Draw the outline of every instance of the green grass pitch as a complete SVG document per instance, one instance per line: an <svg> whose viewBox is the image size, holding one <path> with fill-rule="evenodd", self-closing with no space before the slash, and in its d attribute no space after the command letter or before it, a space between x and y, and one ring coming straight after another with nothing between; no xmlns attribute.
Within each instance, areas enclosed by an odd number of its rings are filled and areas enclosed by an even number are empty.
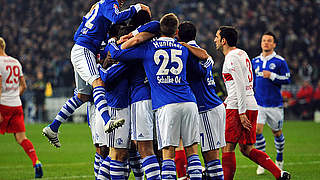
<svg viewBox="0 0 320 180"><path fill-rule="evenodd" d="M92 144L90 131L86 124L63 124L60 130L61 131L60 138L62 146L59 150L48 144L46 137L41 136L41 131L45 124L29 124L26 126L27 132L27 137L31 140L35 147L38 156L43 165L44 175L43 179L51 180L60 179L94 179L93 172L93 161L95 149ZM316 180L320 179L320 125L313 122L286 121L284 125L284 133L286 140L284 157L285 161L285 169L289 171L292 175L292 179L299 180ZM16 143L12 134L7 134L0 137L0 180L14 180L33 179L34 175L34 171L32 167L31 161L26 155L22 148ZM236 152L237 160L237 169L235 177L236 180L253 180L257 179L261 180L274 179L268 171L265 175L257 176L255 172L257 166L252 162L246 158L237 150ZM265 126L264 133L267 143L267 152L274 161L276 154L272 135L270 129ZM130 179L135 179L131 175Z"/></svg>

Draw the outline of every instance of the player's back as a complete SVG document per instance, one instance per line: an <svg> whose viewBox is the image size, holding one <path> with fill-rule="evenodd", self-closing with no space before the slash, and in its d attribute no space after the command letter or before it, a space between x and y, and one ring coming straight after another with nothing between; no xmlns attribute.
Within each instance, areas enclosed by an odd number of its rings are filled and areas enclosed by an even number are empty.
<svg viewBox="0 0 320 180"><path fill-rule="evenodd" d="M222 72L226 87L228 95L226 100L227 106L234 108L242 106L238 104L239 98L244 98L244 102L246 105L255 109L257 105L254 97L253 84L253 78L252 67L251 62L246 52L240 49L231 50L226 56L224 63Z"/></svg>
<svg viewBox="0 0 320 180"><path fill-rule="evenodd" d="M191 88L196 98L199 111L199 112L206 111L215 107L221 104L222 104L222 100L218 97L215 91L215 84L212 72L213 64L213 63L212 59L209 60L202 65L200 63L198 58L194 56L191 56L187 63L187 78ZM199 47L194 40L187 43L192 46Z"/></svg>
<svg viewBox="0 0 320 180"><path fill-rule="evenodd" d="M189 57L189 53L187 49L172 38L162 37L155 40L147 42L145 45L146 47L145 56L143 62L144 66L151 88L151 94L153 106L153 109L156 109L167 104L187 102L196 102L194 95L186 79L186 64Z"/></svg>
<svg viewBox="0 0 320 180"><path fill-rule="evenodd" d="M23 77L22 68L20 62L16 59L12 57L8 56L0 56L0 74L2 78L2 84L1 103L2 105L11 106L20 106L21 102L19 94L19 79L22 75Z"/></svg>

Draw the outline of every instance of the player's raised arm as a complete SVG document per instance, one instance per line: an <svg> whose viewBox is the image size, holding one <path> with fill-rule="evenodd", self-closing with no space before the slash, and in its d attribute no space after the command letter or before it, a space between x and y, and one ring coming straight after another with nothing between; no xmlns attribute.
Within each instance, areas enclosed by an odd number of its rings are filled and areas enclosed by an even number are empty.
<svg viewBox="0 0 320 180"><path fill-rule="evenodd" d="M151 21L139 27L138 28L127 35L120 38L120 43L125 42L121 45L121 49L127 49L141 43L146 41L158 35L160 31L160 22L158 21Z"/></svg>
<svg viewBox="0 0 320 180"><path fill-rule="evenodd" d="M192 46L184 42L180 42L180 44L181 44L186 47L187 47L190 52L201 60L207 60L210 56L205 49L204 49L197 47Z"/></svg>
<svg viewBox="0 0 320 180"><path fill-rule="evenodd" d="M121 45L121 49L127 49L139 44L140 44L154 37L155 35L149 32L142 32L133 37L128 40Z"/></svg>
<svg viewBox="0 0 320 180"><path fill-rule="evenodd" d="M103 15L113 23L115 24L116 23L122 22L130 18L136 13L141 10L144 10L148 11L149 14L151 14L149 7L143 4L139 3L135 5L129 6L131 7L127 9L122 11L119 10L119 4L113 1L114 2L107 1L103 1L105 2L101 3L101 7L105 9L101 12L103 12Z"/></svg>

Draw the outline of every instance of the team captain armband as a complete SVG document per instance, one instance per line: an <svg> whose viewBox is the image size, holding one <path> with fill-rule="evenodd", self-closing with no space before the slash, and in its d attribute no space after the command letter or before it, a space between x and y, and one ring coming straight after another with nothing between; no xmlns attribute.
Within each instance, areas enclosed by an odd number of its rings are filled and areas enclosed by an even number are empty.
<svg viewBox="0 0 320 180"><path fill-rule="evenodd" d="M213 66L214 64L214 62L211 56L209 56L206 61L202 61L200 62L203 67L208 68L209 66Z"/></svg>

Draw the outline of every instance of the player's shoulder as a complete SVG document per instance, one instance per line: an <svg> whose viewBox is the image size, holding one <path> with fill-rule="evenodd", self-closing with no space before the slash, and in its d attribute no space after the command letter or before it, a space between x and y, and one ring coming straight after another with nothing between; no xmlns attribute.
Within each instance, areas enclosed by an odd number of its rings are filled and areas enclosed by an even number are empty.
<svg viewBox="0 0 320 180"><path fill-rule="evenodd" d="M20 61L19 63L18 59L15 58L10 56L0 56L0 61L3 63L16 63L20 64Z"/></svg>
<svg viewBox="0 0 320 180"><path fill-rule="evenodd" d="M281 56L277 54L274 56L274 59L281 61L285 61L285 59Z"/></svg>

